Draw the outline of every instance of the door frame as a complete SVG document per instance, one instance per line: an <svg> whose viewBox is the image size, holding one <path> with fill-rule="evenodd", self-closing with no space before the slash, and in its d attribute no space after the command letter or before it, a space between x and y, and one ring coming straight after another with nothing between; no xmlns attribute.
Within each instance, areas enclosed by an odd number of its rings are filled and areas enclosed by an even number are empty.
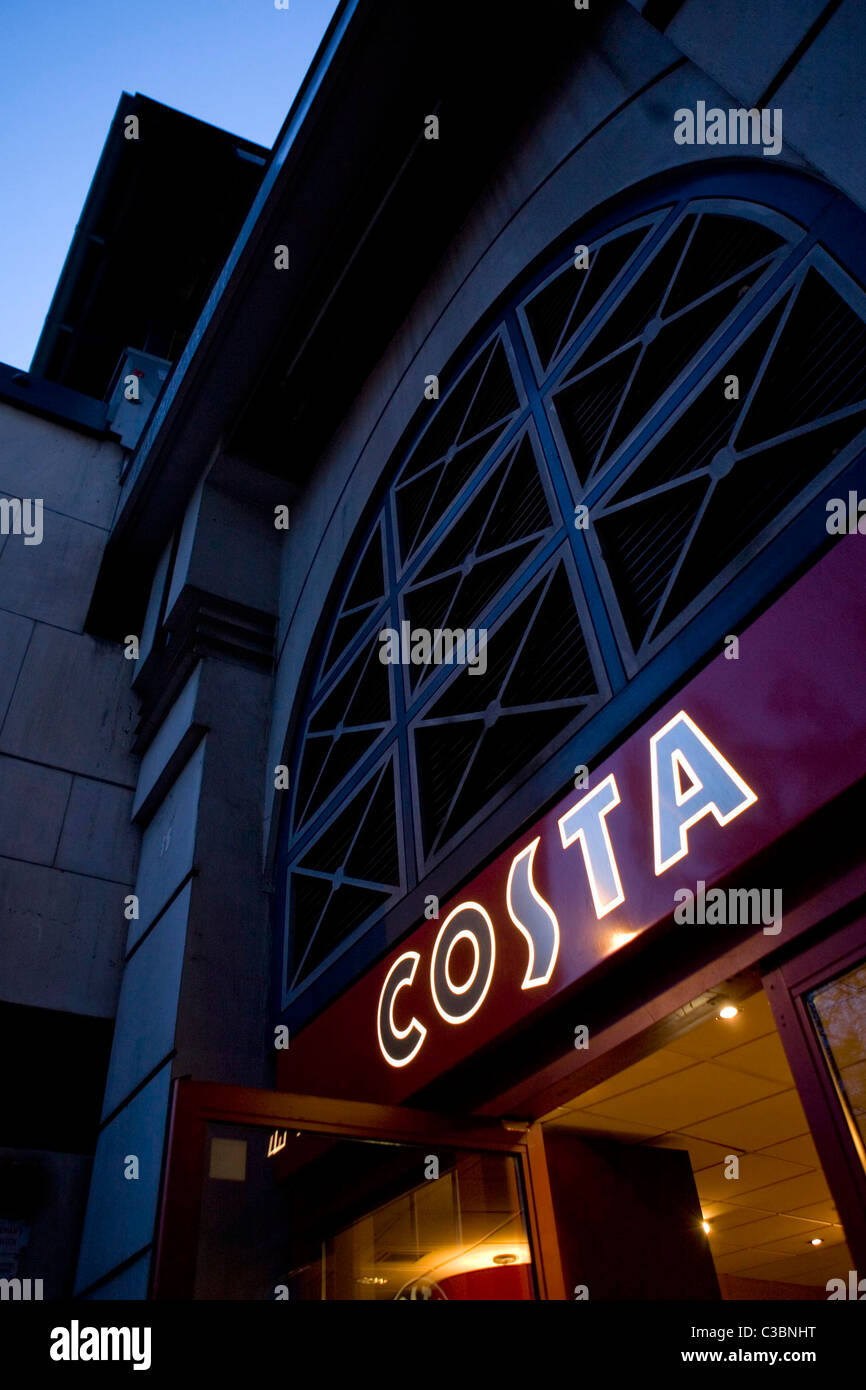
<svg viewBox="0 0 866 1390"><path fill-rule="evenodd" d="M762 980L793 1077L855 1264L866 1273L866 1145L851 1131L842 1100L811 1021L805 994L866 959L866 916L862 916L773 969Z"/></svg>
<svg viewBox="0 0 866 1390"><path fill-rule="evenodd" d="M538 1299L564 1300L566 1296L541 1127L527 1122L447 1115L421 1110L184 1079L174 1081L157 1224L156 1252L152 1270L150 1296L154 1300L192 1301L194 1288L202 1192L205 1180L207 1124L211 1122L248 1125L263 1128L293 1128L348 1139L376 1139L513 1155L520 1163Z"/></svg>

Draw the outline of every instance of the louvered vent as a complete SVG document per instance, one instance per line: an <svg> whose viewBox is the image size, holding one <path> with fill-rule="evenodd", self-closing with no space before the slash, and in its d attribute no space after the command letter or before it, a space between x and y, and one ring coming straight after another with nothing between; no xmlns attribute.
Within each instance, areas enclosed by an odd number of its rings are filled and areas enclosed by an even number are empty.
<svg viewBox="0 0 866 1390"><path fill-rule="evenodd" d="M323 664L323 672L327 673L382 602L385 594L381 524L377 524L372 535L363 550L335 621L332 635Z"/></svg>
<svg viewBox="0 0 866 1390"><path fill-rule="evenodd" d="M525 433L503 456L405 591L402 610L414 628L453 630L476 626L485 610L554 529L550 507L529 435ZM430 666L412 666L408 677L415 687L429 671Z"/></svg>
<svg viewBox="0 0 866 1390"><path fill-rule="evenodd" d="M346 804L296 864L290 874L288 890L291 950L290 973L294 985L311 973L329 954L393 896L401 881L397 825L394 759L389 758Z"/></svg>
<svg viewBox="0 0 866 1390"><path fill-rule="evenodd" d="M406 560L417 550L420 540L432 530L472 476L483 458L488 454L519 407L518 398L502 338L498 337L482 351L443 401L432 422L399 474L395 489L395 497L402 559Z"/></svg>
<svg viewBox="0 0 866 1390"><path fill-rule="evenodd" d="M486 673L480 674L464 668L418 720L414 730L425 854L430 855L450 839L512 780L565 728L598 704L599 685L577 611L577 602L564 561L557 563L488 636Z"/></svg>
<svg viewBox="0 0 866 1390"><path fill-rule="evenodd" d="M747 547L780 522L790 504L804 501L825 472L841 468L866 426L866 326L815 267L811 267L752 327L714 370L681 415L594 508L593 520L602 554L634 653L649 650L680 617L706 601ZM742 386L741 398L729 400L725 385L733 375Z"/></svg>
<svg viewBox="0 0 866 1390"><path fill-rule="evenodd" d="M395 458L386 493L368 519L327 627L298 729L282 861L287 875L286 989L298 990L411 889L422 883L435 866L480 825L533 775L610 701L612 683L599 654L617 642L617 689L677 634L861 450L866 434L866 311L862 294L801 227L764 208L715 198L660 206L588 240L589 269L574 266L575 234L530 289L506 307L462 368L441 375L441 399L424 404L426 424ZM388 629L404 658L406 633L487 631L486 646L472 664L382 662Z"/></svg>

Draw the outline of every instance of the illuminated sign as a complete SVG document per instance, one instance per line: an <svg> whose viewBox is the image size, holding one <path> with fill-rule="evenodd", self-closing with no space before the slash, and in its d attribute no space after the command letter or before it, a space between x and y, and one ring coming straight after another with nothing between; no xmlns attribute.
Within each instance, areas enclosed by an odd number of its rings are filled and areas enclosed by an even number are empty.
<svg viewBox="0 0 866 1390"><path fill-rule="evenodd" d="M274 1131L269 1139L267 1153L267 1157L273 1157L285 1147L287 1142L287 1131L283 1131L282 1136L280 1136L279 1131Z"/></svg>
<svg viewBox="0 0 866 1390"><path fill-rule="evenodd" d="M649 752L654 875L659 877L688 854L688 832L708 816L724 827L758 801L757 795L688 714L681 710L649 738ZM462 901L449 912L437 933L429 957L429 993L437 1015L448 1025L464 1025L483 1005L493 982L497 955L497 932L491 913L475 899ZM596 918L600 919L627 902L609 824L622 800L614 771L556 819L561 853L578 844ZM506 916L525 942L526 962L521 991L549 985L556 969L562 936L558 914L535 885L534 866L543 835L538 835L511 858L505 893ZM418 950L406 950L390 965L378 996L377 1035L380 1054L391 1067L402 1068L414 1061L424 1044L429 1029L416 1014L422 1006L412 1002L422 956ZM452 955L460 942L467 943L472 961L460 976ZM627 941L634 933L616 933Z"/></svg>
<svg viewBox="0 0 866 1390"><path fill-rule="evenodd" d="M562 796L501 850L496 850L496 812L471 843L485 845L484 861L459 894L443 900L440 918L420 920L408 937L402 905L385 918L384 934L357 952L367 960L382 948L385 956L328 997L330 1002L292 1035L292 1047L276 1054L281 1089L400 1105L472 1059L489 1056L495 1069L504 1038L516 1042L546 1014L564 1049L572 1047L578 1016L568 1000L590 998L599 1018L606 1010L606 991L616 987L615 955L645 947L652 957L655 938L680 933L684 950L727 949L721 925L681 924L674 915L684 890L730 883L760 885L760 869L748 868L866 776L866 630L863 618L866 584L861 536L849 536L838 543L741 633L738 660L717 653L670 700L593 766L590 785L577 790L564 780ZM555 757L564 779L576 761L587 762L588 734L582 733ZM803 690L814 692L821 717L803 718ZM489 1078L510 1105L502 1071ZM706 943L687 942L686 933L714 933ZM487 915L455 910L472 902ZM833 622L828 622L828 593L833 596Z"/></svg>

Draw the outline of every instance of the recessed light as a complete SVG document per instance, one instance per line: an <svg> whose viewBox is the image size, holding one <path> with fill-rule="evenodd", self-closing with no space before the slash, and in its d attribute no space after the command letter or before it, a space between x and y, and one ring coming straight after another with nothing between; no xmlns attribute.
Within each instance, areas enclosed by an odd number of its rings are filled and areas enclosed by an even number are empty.
<svg viewBox="0 0 866 1390"><path fill-rule="evenodd" d="M518 1258L516 1254L507 1253L505 1254L500 1254L493 1257L493 1264L502 1266L507 1265L517 1264Z"/></svg>
<svg viewBox="0 0 866 1390"><path fill-rule="evenodd" d="M719 1016L721 1019L730 1020L737 1016L739 1011L734 1005L725 1005L720 1009Z"/></svg>
<svg viewBox="0 0 866 1390"><path fill-rule="evenodd" d="M823 1244L823 1238L815 1237L810 1240L810 1243L814 1248Z"/></svg>

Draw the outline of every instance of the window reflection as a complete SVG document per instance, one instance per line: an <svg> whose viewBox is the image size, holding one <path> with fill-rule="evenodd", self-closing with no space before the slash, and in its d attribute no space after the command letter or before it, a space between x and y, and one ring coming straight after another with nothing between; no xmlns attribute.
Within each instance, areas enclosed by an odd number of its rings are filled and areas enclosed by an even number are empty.
<svg viewBox="0 0 866 1390"><path fill-rule="evenodd" d="M813 990L807 996L808 1008L827 1063L837 1087L862 1160L866 1154L866 1015L866 961L836 979Z"/></svg>
<svg viewBox="0 0 866 1390"><path fill-rule="evenodd" d="M381 1300L522 1300L536 1297L519 1165L514 1156L332 1137L283 1128L276 1130L213 1123L208 1126L207 1178L203 1191L195 1295L196 1299Z"/></svg>

